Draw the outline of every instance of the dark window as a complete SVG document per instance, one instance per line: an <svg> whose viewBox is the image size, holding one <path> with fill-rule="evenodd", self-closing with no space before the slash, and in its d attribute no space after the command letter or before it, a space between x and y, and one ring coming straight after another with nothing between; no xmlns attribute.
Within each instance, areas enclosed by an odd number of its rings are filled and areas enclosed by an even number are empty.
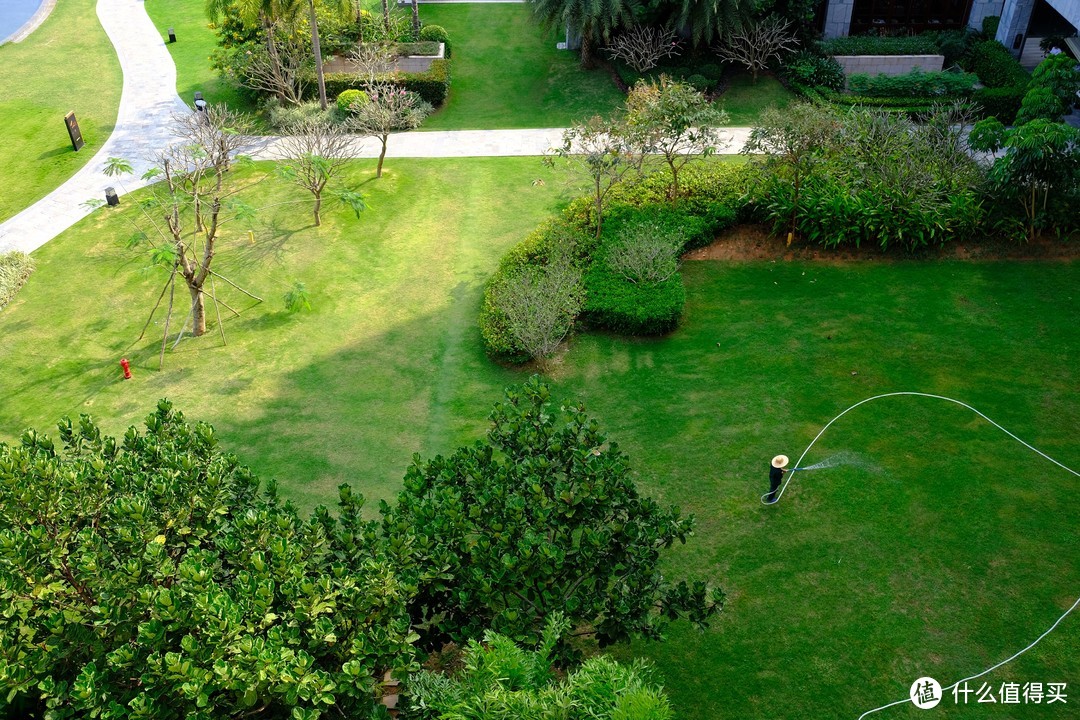
<svg viewBox="0 0 1080 720"><path fill-rule="evenodd" d="M849 34L854 35L874 34L891 35L917 34L929 30L961 29L966 26L969 17L972 0L855 0Z"/></svg>

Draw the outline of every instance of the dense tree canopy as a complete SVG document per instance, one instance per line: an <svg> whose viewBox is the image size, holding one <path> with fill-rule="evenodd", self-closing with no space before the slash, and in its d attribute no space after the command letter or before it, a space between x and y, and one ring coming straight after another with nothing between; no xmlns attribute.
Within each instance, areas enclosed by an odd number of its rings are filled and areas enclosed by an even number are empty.
<svg viewBox="0 0 1080 720"><path fill-rule="evenodd" d="M60 424L61 451L45 436L29 430L17 446L0 447L0 716L39 716L47 707L50 717L152 718L156 720L257 717L313 720L331 708L359 719L372 714L384 670L412 666L411 635L406 607L409 594L384 556L376 525L360 519L361 500L343 487L336 517L322 507L305 521L290 504L280 502L272 484L263 491L248 470L218 448L212 427L189 424L164 400L147 420L145 434L130 428L121 441L104 436L88 417Z"/></svg>
<svg viewBox="0 0 1080 720"><path fill-rule="evenodd" d="M517 641L536 642L550 613L563 610L574 626L594 631L601 645L639 635L658 638L664 620L685 617L702 625L720 608L723 594L701 582L671 582L658 571L659 551L692 534L693 519L640 494L632 479L626 456L602 434L580 405L549 408L549 389L534 378L523 386L508 390L505 402L495 406L487 438L450 456L412 463L395 507L384 507L384 529L405 567L415 578L419 592L411 603L411 614L433 644L447 636L457 639L478 637L488 627Z"/></svg>

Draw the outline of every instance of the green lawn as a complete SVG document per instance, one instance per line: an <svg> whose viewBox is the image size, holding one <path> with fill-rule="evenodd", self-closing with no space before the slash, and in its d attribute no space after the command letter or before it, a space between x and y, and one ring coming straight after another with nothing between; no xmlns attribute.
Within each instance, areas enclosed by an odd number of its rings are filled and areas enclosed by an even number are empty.
<svg viewBox="0 0 1080 720"><path fill-rule="evenodd" d="M87 162L103 145L114 127L121 93L122 77L116 55L96 16L94 0L66 0L58 3L45 23L21 43L7 43L0 48L0 184L5 190L0 196L0 223L54 190ZM63 119L68 111L75 111L86 145L78 153L72 149Z"/></svg>
<svg viewBox="0 0 1080 720"><path fill-rule="evenodd" d="M250 97L238 91L236 87L222 80L216 71L211 69L210 57L217 48L217 36L207 17L204 0L145 0L146 11L167 42L169 27L174 28L178 42L167 46L177 66L177 92L186 103L193 104L194 91L202 91L209 102L223 102L232 108L249 112L256 110Z"/></svg>
<svg viewBox="0 0 1080 720"><path fill-rule="evenodd" d="M708 720L856 718L866 710L905 697L912 680L925 673L949 684L1005 658L1038 636L1080 593L1077 481L959 407L926 399L900 398L866 404L829 428L806 463L840 452L856 452L863 464L798 474L779 506L760 506L768 458L781 451L796 458L823 425L857 400L894 390L920 390L963 399L1064 463L1078 468L1080 353L1080 263L868 262L845 264L778 262L685 264L688 301L683 326L666 339L632 340L606 335L579 335L548 373L558 398L580 397L629 456L644 490L698 515L698 535L665 556L669 571L710 577L730 593L727 610L706 634L675 626L668 643L633 646L660 665L681 717ZM392 495L413 452L441 453L477 436L502 387L528 375L485 360L475 324L481 289L502 252L561 203L564 184L535 158L390 161L386 178L363 185L370 207L358 222L335 209L314 229L302 193L268 180L248 198L261 205L301 200L263 213L254 246L237 226L219 257L221 271L268 300L225 322L227 347L214 332L167 355L165 372L156 371L157 338L133 344L163 278L121 247L130 232L118 211L101 210L34 254L40 269L0 318L1 437L12 440L28 424L44 429L64 413L93 412L113 433L147 414L158 397L168 396L191 417L213 421L226 446L304 505L334 498L334 485L348 480L374 499ZM1080 671L1080 617L1071 617L1033 651L985 680L1072 683ZM1065 718L1061 705L954 710L949 698L938 718ZM310 289L315 310L290 317L279 298L296 278ZM132 358L136 379L121 382L118 360ZM371 178L371 162L352 168L356 183ZM902 707L880 717L920 717Z"/></svg>
<svg viewBox="0 0 1080 720"><path fill-rule="evenodd" d="M522 4L446 4L442 5L423 5L420 10L423 23L443 25L450 35L453 46L452 84L448 103L423 124L426 130L455 130L459 129L565 127L598 113L605 115L622 103L623 98L606 70L582 71L576 53L556 49L557 38L541 29L533 20L529 6Z"/></svg>
<svg viewBox="0 0 1080 720"><path fill-rule="evenodd" d="M755 125L762 111L770 107L784 108L795 100L795 95L771 75L761 75L755 84L750 74L746 72L732 73L727 77L728 87L720 97L718 102L729 114L729 124L738 127Z"/></svg>

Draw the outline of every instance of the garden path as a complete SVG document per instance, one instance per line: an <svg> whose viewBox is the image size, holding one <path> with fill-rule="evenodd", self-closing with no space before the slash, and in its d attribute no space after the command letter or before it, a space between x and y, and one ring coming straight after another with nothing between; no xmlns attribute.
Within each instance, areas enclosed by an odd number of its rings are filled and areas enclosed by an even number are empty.
<svg viewBox="0 0 1080 720"><path fill-rule="evenodd" d="M93 211L85 202L104 199L105 189L113 185L121 196L149 184L140 177L153 165L152 155L173 140L169 119L175 112L192 112L176 93L176 68L161 36L146 13L143 0L98 0L97 11L101 24L116 49L124 77L122 95L116 125L108 140L90 162L52 193L0 225L0 252L15 250L31 253ZM514 130L418 131L393 135L388 142L387 158L525 156L540 155L561 141L563 128ZM253 139L251 154L258 159L280 158L276 137ZM135 173L118 180L103 174L108 158L119 157L131 162ZM377 158L380 150L378 141L358 137L349 155L359 158ZM742 148L750 128L728 128L730 142L724 153L736 153Z"/></svg>

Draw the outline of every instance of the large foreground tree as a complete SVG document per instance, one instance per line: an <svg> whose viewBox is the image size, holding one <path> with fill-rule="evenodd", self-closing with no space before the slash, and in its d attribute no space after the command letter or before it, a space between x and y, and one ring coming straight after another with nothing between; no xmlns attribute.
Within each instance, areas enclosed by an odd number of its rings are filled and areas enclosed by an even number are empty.
<svg viewBox="0 0 1080 720"><path fill-rule="evenodd" d="M46 436L29 430L17 446L0 445L0 616L0 716L132 720L196 720L254 718L313 720L333 710L333 717L369 718L374 715L386 670L402 673L414 667L406 604L411 594L392 571L375 525L361 518L362 500L343 486L335 513L320 507L307 519L279 499L272 484L261 490L258 480L232 456L222 452L211 426L190 424L165 400L147 419L145 433L130 427L121 440L105 436L89 418L59 424L60 449Z"/></svg>
<svg viewBox="0 0 1080 720"><path fill-rule="evenodd" d="M633 481L626 456L602 434L580 404L551 409L549 389L534 378L521 387L510 389L491 415L492 426L485 439L445 457L424 461L417 458L406 474L404 488L394 507L383 506L384 532L395 549L403 572L419 587L409 612L430 647L445 639L477 638L488 628L522 642L539 641L547 616L563 610L578 632L593 633L602 645L636 636L659 637L665 621L684 617L702 626L722 605L722 593L701 581L670 581L659 570L660 551L691 536L694 520L641 494Z"/></svg>

